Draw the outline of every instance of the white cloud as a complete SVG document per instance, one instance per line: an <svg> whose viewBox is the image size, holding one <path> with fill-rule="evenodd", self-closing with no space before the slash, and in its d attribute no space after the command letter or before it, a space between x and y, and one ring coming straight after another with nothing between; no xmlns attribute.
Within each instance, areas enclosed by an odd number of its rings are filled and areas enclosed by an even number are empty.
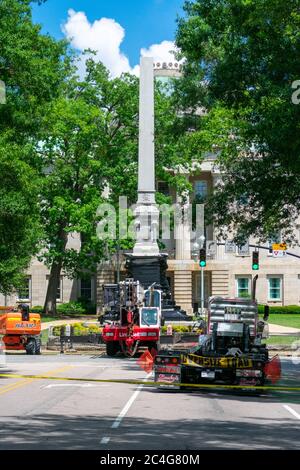
<svg viewBox="0 0 300 470"><path fill-rule="evenodd" d="M63 32L70 41L74 48L83 51L88 48L96 51L96 59L100 60L111 72L112 77L118 76L124 72L129 72L139 76L139 65L131 67L128 58L121 51L121 45L125 36L125 31L123 27L113 19L104 17L91 23L84 12L75 12L72 8L68 12L68 18L66 22L62 27ZM159 44L154 44L148 48L142 48L140 52L141 56L149 56L153 57L155 62L174 62L174 56L170 51L175 50L175 44L171 41L164 41ZM85 68L83 62L79 66L79 74L83 74Z"/></svg>
<svg viewBox="0 0 300 470"><path fill-rule="evenodd" d="M165 40L166 41L163 41L159 44L155 44L151 45L148 49L144 48L141 49L141 54L142 56L153 57L154 61L157 62L167 62L167 63L176 61L175 60L174 55L175 48L175 44L174 42Z"/></svg>
<svg viewBox="0 0 300 470"><path fill-rule="evenodd" d="M131 69L128 58L121 52L120 47L125 35L125 29L113 19L103 18L96 20L91 25L84 12L76 12L71 9L68 12L68 20L63 26L63 30L66 36L75 48L81 51L87 49L91 49L97 52L96 56L98 60L102 61L114 77L119 75L123 72L129 72Z"/></svg>

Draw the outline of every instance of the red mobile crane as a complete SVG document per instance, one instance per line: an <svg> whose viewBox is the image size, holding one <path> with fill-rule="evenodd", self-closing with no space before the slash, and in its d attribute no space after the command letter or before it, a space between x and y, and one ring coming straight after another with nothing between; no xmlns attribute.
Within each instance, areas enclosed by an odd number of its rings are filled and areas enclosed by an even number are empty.
<svg viewBox="0 0 300 470"><path fill-rule="evenodd" d="M136 353L148 349L157 349L160 335L161 319L161 299L162 293L159 289L155 289L153 285L145 292L139 282L132 279L128 279L117 284L104 285L104 300L106 308L110 308L115 319L111 324L104 326L103 333L103 340L106 344L107 356L115 356L119 351L128 357L133 357Z"/></svg>

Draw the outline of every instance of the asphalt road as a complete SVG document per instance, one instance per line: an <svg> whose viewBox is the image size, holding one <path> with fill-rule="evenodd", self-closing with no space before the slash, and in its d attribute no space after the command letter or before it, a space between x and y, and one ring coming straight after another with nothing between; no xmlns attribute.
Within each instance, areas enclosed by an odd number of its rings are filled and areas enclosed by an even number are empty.
<svg viewBox="0 0 300 470"><path fill-rule="evenodd" d="M160 391L140 385L105 383L73 382L67 381L6 378L0 378L0 449L43 449L150 450L247 449L300 449L300 395L277 391L257 397L221 392L208 392L192 391L182 392ZM0 372L28 374L38 374L65 377L111 379L115 378L144 380L147 374L138 367L135 360L117 359L95 356L66 356L62 355L38 356L8 355L6 366L1 366ZM300 387L300 360L297 365L289 359L282 359L283 379L281 384Z"/></svg>

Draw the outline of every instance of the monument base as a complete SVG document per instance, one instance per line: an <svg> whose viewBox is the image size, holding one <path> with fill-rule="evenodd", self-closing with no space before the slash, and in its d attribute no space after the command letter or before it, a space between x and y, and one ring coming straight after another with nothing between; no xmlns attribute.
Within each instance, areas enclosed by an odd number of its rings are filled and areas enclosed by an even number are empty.
<svg viewBox="0 0 300 470"><path fill-rule="evenodd" d="M131 254L126 254L126 267L128 274L128 276L139 282L146 290L151 284L155 283L160 285L163 291L168 295L170 291L170 287L166 275L167 267L168 269L167 260L168 254L160 254L156 256L138 256Z"/></svg>

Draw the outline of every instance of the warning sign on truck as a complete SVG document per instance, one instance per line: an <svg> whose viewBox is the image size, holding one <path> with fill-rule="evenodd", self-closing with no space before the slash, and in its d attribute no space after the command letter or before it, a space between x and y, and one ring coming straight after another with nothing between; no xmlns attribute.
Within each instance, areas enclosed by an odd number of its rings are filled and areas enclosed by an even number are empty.
<svg viewBox="0 0 300 470"><path fill-rule="evenodd" d="M184 365L198 367L207 367L230 368L253 368L253 360L246 358L224 357L207 357L199 356L192 354L182 355L181 362Z"/></svg>

